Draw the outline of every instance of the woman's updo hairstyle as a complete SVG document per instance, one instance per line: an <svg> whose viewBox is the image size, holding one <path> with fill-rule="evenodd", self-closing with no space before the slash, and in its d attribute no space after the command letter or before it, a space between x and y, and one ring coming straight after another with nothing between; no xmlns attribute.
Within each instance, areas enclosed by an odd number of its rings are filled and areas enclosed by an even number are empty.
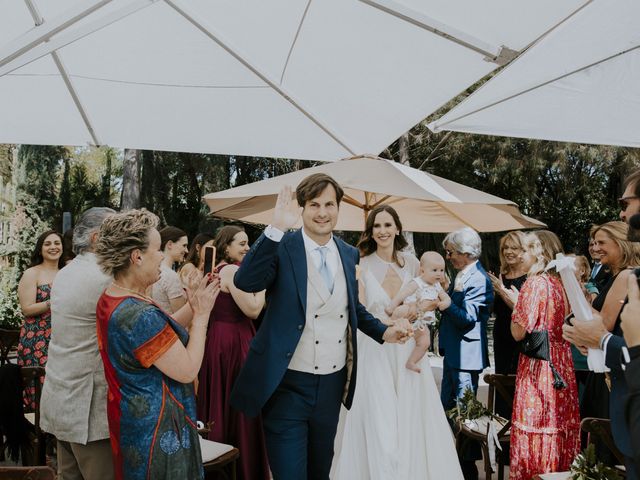
<svg viewBox="0 0 640 480"><path fill-rule="evenodd" d="M130 255L135 249L143 251L149 247L149 234L151 230L157 228L159 221L157 216L145 209L134 209L112 215L106 218L100 228L98 240L96 244L95 251L99 265L107 275L115 276L127 270L131 266Z"/></svg>

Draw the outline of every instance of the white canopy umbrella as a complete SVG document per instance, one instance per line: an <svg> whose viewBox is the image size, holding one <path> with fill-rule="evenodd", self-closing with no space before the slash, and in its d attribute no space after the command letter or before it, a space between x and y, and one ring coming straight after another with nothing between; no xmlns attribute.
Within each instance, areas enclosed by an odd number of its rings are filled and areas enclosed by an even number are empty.
<svg viewBox="0 0 640 480"><path fill-rule="evenodd" d="M640 3L636 0L594 0L574 16L556 28L468 98L429 126L435 132L445 130L517 137L636 147L640 147L640 30L636 22L640 19Z"/></svg>
<svg viewBox="0 0 640 480"><path fill-rule="evenodd" d="M329 174L344 188L345 192L336 229L351 231L362 231L367 214L375 206L382 203L390 204L398 211L405 230L417 232L449 232L464 226L469 226L481 232L491 232L527 228L541 228L546 224L520 214L515 203L389 160L370 157L358 157L298 171L261 181L206 195L204 198L214 216L260 224L271 223L277 195L283 186L288 185L294 188L307 176L319 172Z"/></svg>
<svg viewBox="0 0 640 480"><path fill-rule="evenodd" d="M471 84L510 59L546 31L584 5L589 0L486 0L461 0L445 2L438 0L234 0L0 0L0 101L4 113L0 118L0 143L62 144L67 145L106 144L116 147L329 160L362 153L376 153Z"/></svg>

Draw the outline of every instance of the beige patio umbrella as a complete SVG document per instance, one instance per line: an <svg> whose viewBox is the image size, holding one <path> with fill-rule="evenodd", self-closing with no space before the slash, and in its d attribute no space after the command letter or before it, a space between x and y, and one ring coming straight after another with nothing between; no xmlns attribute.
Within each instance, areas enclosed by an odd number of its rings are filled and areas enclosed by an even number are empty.
<svg viewBox="0 0 640 480"><path fill-rule="evenodd" d="M318 166L226 190L206 195L204 199L214 216L258 224L267 224L271 222L278 192L285 185L296 187L305 176L320 172L330 175L340 183L345 191L336 230L362 231L367 214L373 208L382 203L390 204L398 211L405 230L417 232L449 232L464 226L469 226L480 232L492 232L528 228L540 228L546 225L520 213L515 203L431 174L388 160L375 157L360 156Z"/></svg>

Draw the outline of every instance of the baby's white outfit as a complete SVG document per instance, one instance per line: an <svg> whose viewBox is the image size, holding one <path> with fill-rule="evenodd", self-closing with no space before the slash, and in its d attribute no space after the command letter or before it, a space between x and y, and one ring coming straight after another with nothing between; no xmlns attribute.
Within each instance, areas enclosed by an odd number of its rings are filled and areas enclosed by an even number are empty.
<svg viewBox="0 0 640 480"><path fill-rule="evenodd" d="M408 304L422 300L434 300L438 299L438 294L443 290L439 282L433 285L425 282L419 276L410 280L416 283L418 287L414 293L405 298L404 303ZM430 325L434 324L436 320L435 311L422 312L421 316L419 310L419 315L413 324L413 330L423 330Z"/></svg>

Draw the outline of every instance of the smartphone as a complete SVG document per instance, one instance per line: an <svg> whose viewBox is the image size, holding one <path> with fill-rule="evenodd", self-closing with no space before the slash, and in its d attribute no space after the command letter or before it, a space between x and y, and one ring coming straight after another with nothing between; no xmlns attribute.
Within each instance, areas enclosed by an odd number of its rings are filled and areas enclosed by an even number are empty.
<svg viewBox="0 0 640 480"><path fill-rule="evenodd" d="M216 248L213 246L205 246L204 249L204 275L214 272L215 262L215 256Z"/></svg>
<svg viewBox="0 0 640 480"><path fill-rule="evenodd" d="M570 326L573 326L572 319L576 318L575 317L573 313L571 313L567 315L564 320L564 323Z"/></svg>

